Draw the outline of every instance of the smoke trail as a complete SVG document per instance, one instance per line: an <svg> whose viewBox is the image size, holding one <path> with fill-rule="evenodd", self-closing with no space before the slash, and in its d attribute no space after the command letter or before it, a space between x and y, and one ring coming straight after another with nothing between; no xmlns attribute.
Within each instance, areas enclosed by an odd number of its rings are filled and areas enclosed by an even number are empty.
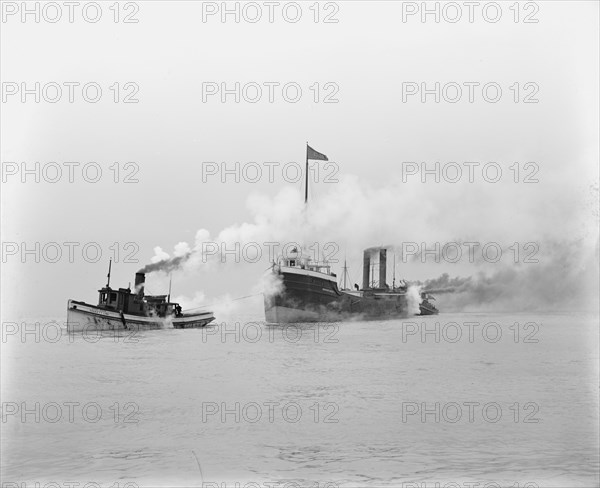
<svg viewBox="0 0 600 488"><path fill-rule="evenodd" d="M191 256L191 252L190 252L182 256L176 256L172 258L163 259L146 265L139 270L138 273L148 273L160 271L167 273L180 268Z"/></svg>
<svg viewBox="0 0 600 488"><path fill-rule="evenodd" d="M335 242L342 248L353 247L352 252L359 253L375 244L389 243L396 244L409 242L435 244L453 242L460 246L471 241L499 242L504 250L515 241L526 242L542 235L553 237L581 235L581 229L590 224L590 211L563 192L555 195L552 201L553 209L548 208L547 192L542 192L540 199L528 198L526 211L520 207L517 213L507 204L492 206L488 198L484 209L479 205L465 204L464 190L449 188L442 192L435 186L411 186L395 180L392 174L388 185L381 188L371 188L364 182L353 176L346 176L337 184L331 186L305 207L301 192L296 188L285 187L272 198L259 194L251 194L246 203L252 218L246 222L225 227L214 236L206 229L200 229L191 245L184 243L177 244L189 252L175 252L175 258L171 258L159 248L155 248L155 256L147 269L151 271L201 264L220 257L203 255L203 244L207 242L223 243L229 248L235 244L306 241ZM421 258L420 252L399 258L414 261ZM504 229L511 229L509 243ZM557 221L563 222L564 226L556 226ZM481 260L480 251L475 256ZM475 234L476 238L464 238Z"/></svg>
<svg viewBox="0 0 600 488"><path fill-rule="evenodd" d="M596 311L598 307L598 249L592 249L582 241L560 242L547 241L543 245L547 250L537 264L525 265L503 265L494 270L479 271L468 277L450 277L447 272L436 278L422 282L423 290L431 293L437 298L438 308L448 311L507 311L538 311L579 310Z"/></svg>

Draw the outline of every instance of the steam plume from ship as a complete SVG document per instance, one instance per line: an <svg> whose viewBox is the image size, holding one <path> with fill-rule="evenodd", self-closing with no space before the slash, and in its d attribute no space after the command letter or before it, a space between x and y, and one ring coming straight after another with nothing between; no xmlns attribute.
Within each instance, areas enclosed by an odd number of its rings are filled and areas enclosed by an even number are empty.
<svg viewBox="0 0 600 488"><path fill-rule="evenodd" d="M283 291L283 282L281 278L278 274L272 273L268 273L261 276L260 288L266 296L273 296L278 294Z"/></svg>
<svg viewBox="0 0 600 488"><path fill-rule="evenodd" d="M421 293L423 286L416 284L410 284L407 290L407 294L408 314L413 315L418 314L420 310L419 305L422 301L421 297Z"/></svg>

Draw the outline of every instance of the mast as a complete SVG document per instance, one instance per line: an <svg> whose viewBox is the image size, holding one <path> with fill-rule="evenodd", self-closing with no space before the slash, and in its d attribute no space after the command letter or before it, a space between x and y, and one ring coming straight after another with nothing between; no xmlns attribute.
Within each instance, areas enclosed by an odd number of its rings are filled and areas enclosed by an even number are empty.
<svg viewBox="0 0 600 488"><path fill-rule="evenodd" d="M393 254L393 286L392 288L394 291L395 287L395 273L396 269L395 258L395 251Z"/></svg>
<svg viewBox="0 0 600 488"><path fill-rule="evenodd" d="M343 285L343 289L346 290L347 288L347 284L346 280L347 274L347 266L346 259L345 257L344 264L344 270Z"/></svg>
<svg viewBox="0 0 600 488"><path fill-rule="evenodd" d="M370 271L371 277L371 288L375 288L375 264L373 263L372 262L370 266L371 268L371 273Z"/></svg>
<svg viewBox="0 0 600 488"><path fill-rule="evenodd" d="M308 165L308 143L307 141L306 156L305 176L305 204L307 204L308 196L308 187L309 179L308 174L309 170Z"/></svg>
<svg viewBox="0 0 600 488"><path fill-rule="evenodd" d="M109 267L107 277L108 281L107 282L107 288L110 288L110 283L111 269L112 259L110 259L109 262Z"/></svg>
<svg viewBox="0 0 600 488"><path fill-rule="evenodd" d="M170 303L171 293L172 276L170 273L169 289L167 303Z"/></svg>

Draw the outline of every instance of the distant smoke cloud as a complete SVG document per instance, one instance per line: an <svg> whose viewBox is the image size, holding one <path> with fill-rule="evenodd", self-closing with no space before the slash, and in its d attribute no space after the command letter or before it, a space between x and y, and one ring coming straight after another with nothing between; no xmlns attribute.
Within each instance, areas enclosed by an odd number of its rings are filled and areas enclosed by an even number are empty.
<svg viewBox="0 0 600 488"><path fill-rule="evenodd" d="M447 311L545 311L568 310L597 311L598 307L599 286L598 281L598 247L588 246L583 240L557 242L545 241L541 247L547 249L538 264L520 265L504 265L490 272L480 271L469 277L451 277L447 272L435 279L426 280L422 283L423 291L429 291L436 297L441 308Z"/></svg>

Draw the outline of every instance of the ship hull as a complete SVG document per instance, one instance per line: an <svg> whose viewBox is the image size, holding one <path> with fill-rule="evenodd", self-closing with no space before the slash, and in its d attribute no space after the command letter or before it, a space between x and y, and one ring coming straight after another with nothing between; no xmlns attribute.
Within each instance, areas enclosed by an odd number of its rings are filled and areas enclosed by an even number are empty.
<svg viewBox="0 0 600 488"><path fill-rule="evenodd" d="M67 310L67 332L131 330L135 331L144 330L151 330L167 328L196 328L203 327L214 320L214 316L209 312L198 314L191 314L173 318L150 317L127 314L105 309L74 300L69 300Z"/></svg>
<svg viewBox="0 0 600 488"><path fill-rule="evenodd" d="M436 308L429 307L422 304L419 306L420 312L418 315L422 316L429 315L435 315L439 314L439 310Z"/></svg>
<svg viewBox="0 0 600 488"><path fill-rule="evenodd" d="M335 321L389 319L406 317L408 308L406 294L402 292L375 291L359 292L340 291L335 281L328 277L321 277L316 273L312 273L290 270L289 272L283 271L278 273L282 286L279 292L265 297L265 318L268 323L319 322L330 322Z"/></svg>

